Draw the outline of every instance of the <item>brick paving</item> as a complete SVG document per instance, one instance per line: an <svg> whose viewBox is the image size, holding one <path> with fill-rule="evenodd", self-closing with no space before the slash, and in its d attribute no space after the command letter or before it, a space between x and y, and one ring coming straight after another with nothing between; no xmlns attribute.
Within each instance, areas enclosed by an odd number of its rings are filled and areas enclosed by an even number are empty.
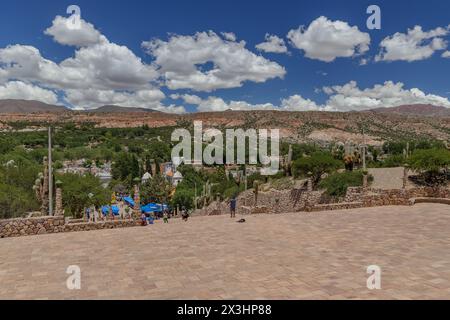
<svg viewBox="0 0 450 320"><path fill-rule="evenodd" d="M146 227L0 239L0 299L450 299L450 207L445 205L421 204L413 207L384 207L328 212L252 216L243 224L224 216L192 218L188 223L177 220L165 225L160 223ZM368 290L366 268L370 265L379 265L382 270L382 290ZM68 290L66 286L66 270L69 265L78 265L81 269L81 290Z"/></svg>

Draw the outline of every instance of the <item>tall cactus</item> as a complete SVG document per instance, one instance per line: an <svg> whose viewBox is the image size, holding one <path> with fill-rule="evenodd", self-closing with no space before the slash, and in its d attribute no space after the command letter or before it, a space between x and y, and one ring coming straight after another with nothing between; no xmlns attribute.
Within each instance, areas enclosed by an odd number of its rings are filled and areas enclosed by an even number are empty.
<svg viewBox="0 0 450 320"><path fill-rule="evenodd" d="M47 156L43 158L44 169L44 173L39 173L34 185L33 188L35 192L35 195L38 201L41 205L41 215L48 215L49 211L49 188L48 165L48 161Z"/></svg>
<svg viewBox="0 0 450 320"><path fill-rule="evenodd" d="M58 180L55 184L56 184L55 203L55 212L56 216L64 216L64 211L62 197L62 182Z"/></svg>
<svg viewBox="0 0 450 320"><path fill-rule="evenodd" d="M259 188L260 182L257 180L255 180L253 184L255 200L255 206L257 206L258 200Z"/></svg>
<svg viewBox="0 0 450 320"><path fill-rule="evenodd" d="M293 150L292 146L290 143L285 169L286 176L292 176L292 168Z"/></svg>

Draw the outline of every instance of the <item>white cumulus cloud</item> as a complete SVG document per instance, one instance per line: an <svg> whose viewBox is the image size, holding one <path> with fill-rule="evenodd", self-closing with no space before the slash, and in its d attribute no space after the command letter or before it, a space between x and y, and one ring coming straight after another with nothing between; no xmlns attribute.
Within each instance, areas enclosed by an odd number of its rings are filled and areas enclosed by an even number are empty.
<svg viewBox="0 0 450 320"><path fill-rule="evenodd" d="M369 34L360 31L357 26L350 26L347 22L339 21L332 21L325 17L321 16L312 22L308 27L302 26L289 32L287 36L293 46L305 52L305 56L311 59L315 59L326 62L331 62L340 57L351 57L362 54L368 51L371 40Z"/></svg>
<svg viewBox="0 0 450 320"><path fill-rule="evenodd" d="M69 27L69 25L71 22L71 18L67 18L58 16L53 20L52 26L45 30L45 34L53 37L54 40L62 45L77 46L79 47L92 45L100 43L107 41L105 37L91 24L80 18L79 23L80 21L79 28L74 29Z"/></svg>
<svg viewBox="0 0 450 320"><path fill-rule="evenodd" d="M19 81L10 81L0 86L0 99L13 99L30 100L34 100L42 102L49 104L56 104L58 100L57 95L53 91Z"/></svg>
<svg viewBox="0 0 450 320"><path fill-rule="evenodd" d="M143 43L142 45L149 55L154 56L156 65L160 66L160 71L165 79L167 86L171 89L189 89L209 92L218 89L241 87L247 81L261 83L273 78L283 78L286 72L284 68L277 63L268 60L246 49L244 41L239 42L231 41L229 37L223 38L210 30L209 32L199 32L192 36L172 35L168 41L157 39Z"/></svg>
<svg viewBox="0 0 450 320"><path fill-rule="evenodd" d="M66 96L65 98L71 105L82 106L86 109L91 109L106 105L119 105L125 107L136 107L154 109L162 107L160 101L165 98L165 94L158 89L141 90L132 92L122 92L111 90L81 89L83 90L75 89L66 90Z"/></svg>
<svg viewBox="0 0 450 320"><path fill-rule="evenodd" d="M408 29L407 33L397 33L382 40L380 44L381 50L379 54L375 57L375 61L406 61L411 62L430 58L436 51L443 50L447 47L447 42L441 37L443 37L449 34L449 27L443 28L439 27L424 33L421 26L416 26L412 29Z"/></svg>
<svg viewBox="0 0 450 320"><path fill-rule="evenodd" d="M181 99L187 104L195 105L199 105L202 101L203 100L199 97L195 95L183 94L173 94L169 97L174 100Z"/></svg>
<svg viewBox="0 0 450 320"><path fill-rule="evenodd" d="M352 81L342 86L323 87L323 91L330 96L327 102L328 108L344 111L357 110L355 111L367 110L384 107L393 107L402 105L417 104L431 104L450 108L450 102L447 98L432 94L428 94L417 88L405 89L405 85L400 82L395 83L391 81L387 81L383 84L378 84L370 88L360 89L356 81Z"/></svg>
<svg viewBox="0 0 450 320"><path fill-rule="evenodd" d="M445 58L450 58L450 51L446 51L442 53L442 57Z"/></svg>
<svg viewBox="0 0 450 320"><path fill-rule="evenodd" d="M291 96L286 99L282 99L281 108L281 110L288 111L335 111L334 109L328 106L322 106L315 103L317 102L311 101L313 100L303 98L301 95L296 94L296 95Z"/></svg>
<svg viewBox="0 0 450 320"><path fill-rule="evenodd" d="M255 45L258 50L270 53L287 53L288 51L284 40L275 35L266 34L265 38L265 42Z"/></svg>
<svg viewBox="0 0 450 320"><path fill-rule="evenodd" d="M60 17L56 17L52 26L46 30L46 34L53 36L55 40L61 44L76 46L73 56L57 63L43 57L38 49L32 46L22 45L11 45L0 49L0 84L12 80L18 80L27 84L32 83L34 87L48 88L61 91L66 101L76 109L89 108L103 104L118 104L122 101L127 106L146 107L160 109L164 106L159 102L166 97L156 86L159 74L154 65L145 63L128 48L111 42L97 31L92 25L82 20L81 29L71 30L66 25L67 19ZM183 107L169 106L171 111L184 112Z"/></svg>
<svg viewBox="0 0 450 320"><path fill-rule="evenodd" d="M194 95L173 95L172 99L181 99L186 103L196 105L199 112L216 112L229 110L240 111L270 110L285 111L333 111L326 106L317 105L313 100L303 98L301 95L294 95L282 100L280 105L275 105L271 103L266 103L254 104L244 101L236 101L234 100L227 102L220 97L210 96L204 99Z"/></svg>

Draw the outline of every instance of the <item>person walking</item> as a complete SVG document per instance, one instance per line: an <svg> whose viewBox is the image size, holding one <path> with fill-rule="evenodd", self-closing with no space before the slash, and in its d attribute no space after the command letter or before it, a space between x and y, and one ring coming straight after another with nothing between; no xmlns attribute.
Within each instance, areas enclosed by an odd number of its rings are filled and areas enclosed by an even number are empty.
<svg viewBox="0 0 450 320"><path fill-rule="evenodd" d="M236 214L236 209L237 201L236 196L232 196L234 197L230 200L230 210L231 218L235 218Z"/></svg>
<svg viewBox="0 0 450 320"><path fill-rule="evenodd" d="M182 211L182 220L186 222L187 222L189 217L189 213L188 213L187 209L183 208Z"/></svg>

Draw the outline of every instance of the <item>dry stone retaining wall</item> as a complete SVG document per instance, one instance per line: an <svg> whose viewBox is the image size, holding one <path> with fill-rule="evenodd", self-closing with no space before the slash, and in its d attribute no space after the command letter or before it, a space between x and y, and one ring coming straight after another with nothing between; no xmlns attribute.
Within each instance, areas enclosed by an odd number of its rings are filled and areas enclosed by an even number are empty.
<svg viewBox="0 0 450 320"><path fill-rule="evenodd" d="M446 188L420 188L387 190L357 187L348 189L346 197L340 203L319 204L323 191L302 192L296 204L291 190L259 192L257 205L252 189L244 192L238 197L238 205L237 210L238 214L250 214L260 212L278 213L304 211L315 211L334 210L391 205L412 205L411 199L418 198L435 198L450 199L450 190ZM132 220L116 220L94 223L88 223L76 221L67 222L64 217L55 217L36 217L4 220L0 220L0 238L13 237L54 233L84 231L130 227L138 226L140 221ZM229 207L227 203L220 203L214 202L209 207L197 210L195 215L229 214ZM253 211L252 208L261 208Z"/></svg>
<svg viewBox="0 0 450 320"><path fill-rule="evenodd" d="M319 211L334 210L351 209L363 207L369 207L393 205L411 205L411 199L416 198L450 198L450 190L447 188L426 188L426 187L407 189L396 189L388 190L372 188L354 187L350 187L347 192L346 197L339 202L335 203L321 203L320 201L324 191L318 191L302 192L296 204L292 196L292 190L271 190L267 192L259 192L257 205L255 201L253 190L249 190L244 192L239 195L238 199L237 214L253 214L253 208L261 208L270 213L279 213L305 211ZM229 205L224 202L215 202L206 208L200 209L195 212L196 215L209 215L230 214Z"/></svg>
<svg viewBox="0 0 450 320"><path fill-rule="evenodd" d="M24 218L4 220L0 220L0 238L14 237L45 234L67 232L86 231L104 229L131 227L139 225L139 223L133 220L116 220L94 223L66 223L65 217L55 217L50 216L46 217L42 217Z"/></svg>
<svg viewBox="0 0 450 320"><path fill-rule="evenodd" d="M290 212L305 211L313 207L319 203L322 192L318 191L306 192L302 192L296 204L291 195L292 190L283 190L281 191L272 189L272 190L265 192L260 191L258 195L258 200L256 204L253 190L248 190L240 194L237 199L237 214L249 214L253 211L250 209L255 207L264 208L263 211L267 210L270 213L283 213ZM229 204L226 202L214 202L208 206L208 207L196 210L193 215L210 215L229 214L230 212Z"/></svg>
<svg viewBox="0 0 450 320"><path fill-rule="evenodd" d="M426 187L407 189L395 189L391 190L375 189L370 188L366 189L359 187L354 188L348 188L347 194L344 201L347 202L362 202L364 207L369 207L391 205L411 205L410 200L414 198L450 198L450 190L446 188L432 188Z"/></svg>

